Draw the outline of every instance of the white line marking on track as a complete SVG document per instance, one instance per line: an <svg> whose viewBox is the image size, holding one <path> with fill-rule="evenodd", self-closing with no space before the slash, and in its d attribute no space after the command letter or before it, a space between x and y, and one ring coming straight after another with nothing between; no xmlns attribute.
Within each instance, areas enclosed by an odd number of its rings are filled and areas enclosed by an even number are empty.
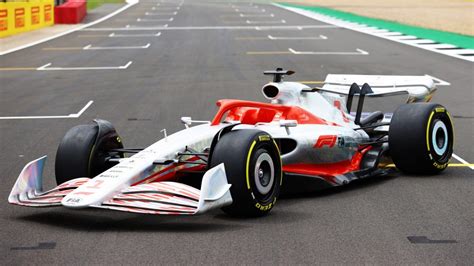
<svg viewBox="0 0 474 266"><path fill-rule="evenodd" d="M425 74L425 76L430 78L434 81L437 86L449 86L452 84L448 82L443 80L427 74Z"/></svg>
<svg viewBox="0 0 474 266"><path fill-rule="evenodd" d="M43 70L52 64L53 63L48 63L44 65L37 68L36 70Z"/></svg>
<svg viewBox="0 0 474 266"><path fill-rule="evenodd" d="M416 40L417 38L416 36L410 35L398 35L396 36L390 36L389 39L405 41L406 40Z"/></svg>
<svg viewBox="0 0 474 266"><path fill-rule="evenodd" d="M456 46L448 44L426 44L422 46L426 48L437 49L442 49L457 48Z"/></svg>
<svg viewBox="0 0 474 266"><path fill-rule="evenodd" d="M15 120L34 119L53 119L72 118L78 118L92 105L93 101L91 100L77 113L67 115L53 116L14 116L0 117L0 120Z"/></svg>
<svg viewBox="0 0 474 266"><path fill-rule="evenodd" d="M130 61L126 64L121 66L114 66L94 67L50 67L53 63L49 63L37 68L36 70L41 71L60 71L79 70L123 70L128 68L132 63L132 61Z"/></svg>
<svg viewBox="0 0 474 266"><path fill-rule="evenodd" d="M76 114L70 114L70 116L75 117L79 117L88 109L91 104L92 106L93 101L92 100L90 101Z"/></svg>
<svg viewBox="0 0 474 266"><path fill-rule="evenodd" d="M398 36L403 34L399 32L392 32L388 31L390 32L380 34L380 35L388 37L389 36Z"/></svg>
<svg viewBox="0 0 474 266"><path fill-rule="evenodd" d="M251 18L260 17L274 17L274 14L273 13L268 15L267 14L257 15L246 15L242 13L238 15L241 17Z"/></svg>
<svg viewBox="0 0 474 266"><path fill-rule="evenodd" d="M147 19L137 18L136 21L139 22L159 22L172 21L175 19L172 17L168 19Z"/></svg>
<svg viewBox="0 0 474 266"><path fill-rule="evenodd" d="M134 5L138 3L138 0L126 0L127 4L121 8L99 19L94 21L87 24L82 25L67 31L37 41L8 50L0 53L0 56L4 55L20 50L39 44L46 42L71 33L80 30L84 29L97 24L110 18L120 13Z"/></svg>
<svg viewBox="0 0 474 266"><path fill-rule="evenodd" d="M339 28L338 26L332 25L312 25L290 26L244 26L201 26L177 27L137 27L131 28L129 24L129 27L113 28L86 28L81 31L118 31L141 30L201 30L295 30L329 28Z"/></svg>
<svg viewBox="0 0 474 266"><path fill-rule="evenodd" d="M432 40L424 39L419 39L415 40L406 40L405 42L409 44L436 44L436 42Z"/></svg>
<svg viewBox="0 0 474 266"><path fill-rule="evenodd" d="M239 6L241 7L233 7L236 12L252 12L259 11L259 10L263 12L265 12L265 9L261 8L260 8L257 6L247 6L249 7L243 6Z"/></svg>
<svg viewBox="0 0 474 266"><path fill-rule="evenodd" d="M245 10L237 9L233 9L236 11L234 12L243 13L248 13L252 14L259 13L264 13L267 11L264 9L257 10L253 11Z"/></svg>
<svg viewBox="0 0 474 266"><path fill-rule="evenodd" d="M164 11L169 11L180 10L180 7L179 6L175 8L163 7L161 7L153 10Z"/></svg>
<svg viewBox="0 0 474 266"><path fill-rule="evenodd" d="M358 52L323 52L305 51L297 51L291 48L287 49L292 53L298 55L369 55L369 52L363 50L358 48L355 50Z"/></svg>
<svg viewBox="0 0 474 266"><path fill-rule="evenodd" d="M246 20L246 23L249 24L277 24L281 23L285 24L286 22L285 20L269 21L256 21Z"/></svg>
<svg viewBox="0 0 474 266"><path fill-rule="evenodd" d="M167 12L145 12L145 15L148 16L170 16L177 15L177 12L165 13Z"/></svg>
<svg viewBox="0 0 474 266"><path fill-rule="evenodd" d="M455 49L451 50L442 50L444 54L448 55L457 56L464 54L474 54L474 49ZM463 59L473 62L474 62L474 57L470 56L472 57L468 59L464 58Z"/></svg>
<svg viewBox="0 0 474 266"><path fill-rule="evenodd" d="M317 29L312 27L310 28L298 26L292 26L286 27L282 26L280 29L278 26L273 27L271 26L257 26L256 25L255 30L261 31L264 30L279 30L277 31L286 30L295 30L312 29ZM327 28L325 27L316 27L319 28Z"/></svg>
<svg viewBox="0 0 474 266"><path fill-rule="evenodd" d="M324 35L320 35L316 37L277 37L270 35L268 35L268 39L273 40L324 40L328 39L328 37Z"/></svg>
<svg viewBox="0 0 474 266"><path fill-rule="evenodd" d="M125 27L127 30L134 29L152 29L164 29L168 27L168 24L154 26L148 27L144 27L136 25L127 24ZM117 28L113 30L122 30L119 28Z"/></svg>
<svg viewBox="0 0 474 266"><path fill-rule="evenodd" d="M112 33L107 36L109 37L157 37L161 35L161 32L159 32L155 34L120 34Z"/></svg>
<svg viewBox="0 0 474 266"><path fill-rule="evenodd" d="M151 43L147 43L146 45L138 46L119 46L101 47L94 47L90 44L88 45L83 47L83 50L117 50L136 49L146 49L150 47L151 45Z"/></svg>
<svg viewBox="0 0 474 266"><path fill-rule="evenodd" d="M463 164L468 165L469 165L471 164L459 156L453 153L452 156L454 158ZM472 170L474 170L474 166L467 166Z"/></svg>
<svg viewBox="0 0 474 266"><path fill-rule="evenodd" d="M383 29L374 29L370 30L371 33L375 33L380 34L387 33L390 31Z"/></svg>

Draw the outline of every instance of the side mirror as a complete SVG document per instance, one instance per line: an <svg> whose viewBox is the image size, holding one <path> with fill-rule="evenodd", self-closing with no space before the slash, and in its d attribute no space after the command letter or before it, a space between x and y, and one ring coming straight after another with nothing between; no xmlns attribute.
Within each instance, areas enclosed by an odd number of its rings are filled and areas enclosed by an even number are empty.
<svg viewBox="0 0 474 266"><path fill-rule="evenodd" d="M192 118L190 117L181 117L180 121L181 119L181 121L185 126L187 129L192 123Z"/></svg>
<svg viewBox="0 0 474 266"><path fill-rule="evenodd" d="M181 117L181 121L185 126L187 128L194 123L203 124L210 124L210 121L194 120L193 121L191 117Z"/></svg>
<svg viewBox="0 0 474 266"><path fill-rule="evenodd" d="M285 129L288 135L290 135L290 132L289 127L296 127L298 124L296 120L281 120L279 121L280 127L285 127Z"/></svg>
<svg viewBox="0 0 474 266"><path fill-rule="evenodd" d="M279 121L280 127L296 127L298 124L296 120L281 120Z"/></svg>

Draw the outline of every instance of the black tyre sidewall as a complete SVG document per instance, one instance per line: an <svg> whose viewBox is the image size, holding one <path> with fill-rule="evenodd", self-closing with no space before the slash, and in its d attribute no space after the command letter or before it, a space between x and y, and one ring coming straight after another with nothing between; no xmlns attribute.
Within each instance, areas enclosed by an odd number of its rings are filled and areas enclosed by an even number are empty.
<svg viewBox="0 0 474 266"><path fill-rule="evenodd" d="M56 180L58 185L75 178L82 177L90 177L90 162L94 145L98 131L98 125L89 124L87 125L79 125L72 128L67 132L60 143L56 154L55 165L55 170Z"/></svg>
<svg viewBox="0 0 474 266"><path fill-rule="evenodd" d="M106 162L111 149L124 148L120 138L111 123L103 120L99 122L103 125L102 133L99 132L99 127L98 123L83 125L79 125L72 128L65 134L58 147L56 155L55 166L56 181L58 185L75 178L82 177L93 177L101 173L115 164ZM118 155L123 158L123 153Z"/></svg>

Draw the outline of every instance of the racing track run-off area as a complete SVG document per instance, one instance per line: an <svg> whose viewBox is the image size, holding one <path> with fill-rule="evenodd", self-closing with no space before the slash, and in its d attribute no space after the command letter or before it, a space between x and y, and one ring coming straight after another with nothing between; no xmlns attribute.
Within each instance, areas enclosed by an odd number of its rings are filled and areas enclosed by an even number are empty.
<svg viewBox="0 0 474 266"><path fill-rule="evenodd" d="M420 48L420 42L409 42L382 31L316 16L274 3L214 0L148 0L128 3L104 20L86 25L68 34L0 55L0 172L2 176L0 230L2 265L45 264L262 264L451 264L469 265L474 259L474 151L472 147L474 127L474 73L472 57L433 51L434 47ZM262 75L264 70L274 70L278 67L295 71L286 81L297 81L312 87L320 87L328 74L393 75L430 77L438 88L431 101L445 106L453 120L455 136L453 156L446 170L437 175L407 175L399 172L359 180L342 187L282 197L268 216L257 218L232 218L218 209L199 216L173 216L147 215L99 209L29 208L10 205L7 199L18 175L27 163L43 156L49 156L43 174L44 190L56 187L54 161L59 142L72 126L89 123L97 117L112 122L126 147L146 147L184 128L181 117L207 121L213 118L217 109L216 100L233 99L269 102L262 94L262 86L270 81L271 77ZM406 100L406 95L365 98L364 112L379 111L391 113Z"/></svg>

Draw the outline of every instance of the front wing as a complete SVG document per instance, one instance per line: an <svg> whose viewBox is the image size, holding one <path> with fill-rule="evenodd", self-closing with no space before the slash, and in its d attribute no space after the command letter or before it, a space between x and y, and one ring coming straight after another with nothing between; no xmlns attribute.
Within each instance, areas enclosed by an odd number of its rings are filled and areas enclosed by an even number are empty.
<svg viewBox="0 0 474 266"><path fill-rule="evenodd" d="M210 210L229 205L232 203L232 198L229 190L231 186L227 181L224 164L221 164L205 172L200 190L184 184L170 181L149 183L130 186L117 192L110 198L99 204L90 205L89 207L109 209L128 212L148 214L177 215L191 215L200 214ZM27 164L20 174L10 194L8 199L10 203L23 206L38 207L61 206L65 196L75 192L74 190L87 182L90 178L77 178L66 182L50 190L42 192L42 174L46 156L44 156Z"/></svg>

